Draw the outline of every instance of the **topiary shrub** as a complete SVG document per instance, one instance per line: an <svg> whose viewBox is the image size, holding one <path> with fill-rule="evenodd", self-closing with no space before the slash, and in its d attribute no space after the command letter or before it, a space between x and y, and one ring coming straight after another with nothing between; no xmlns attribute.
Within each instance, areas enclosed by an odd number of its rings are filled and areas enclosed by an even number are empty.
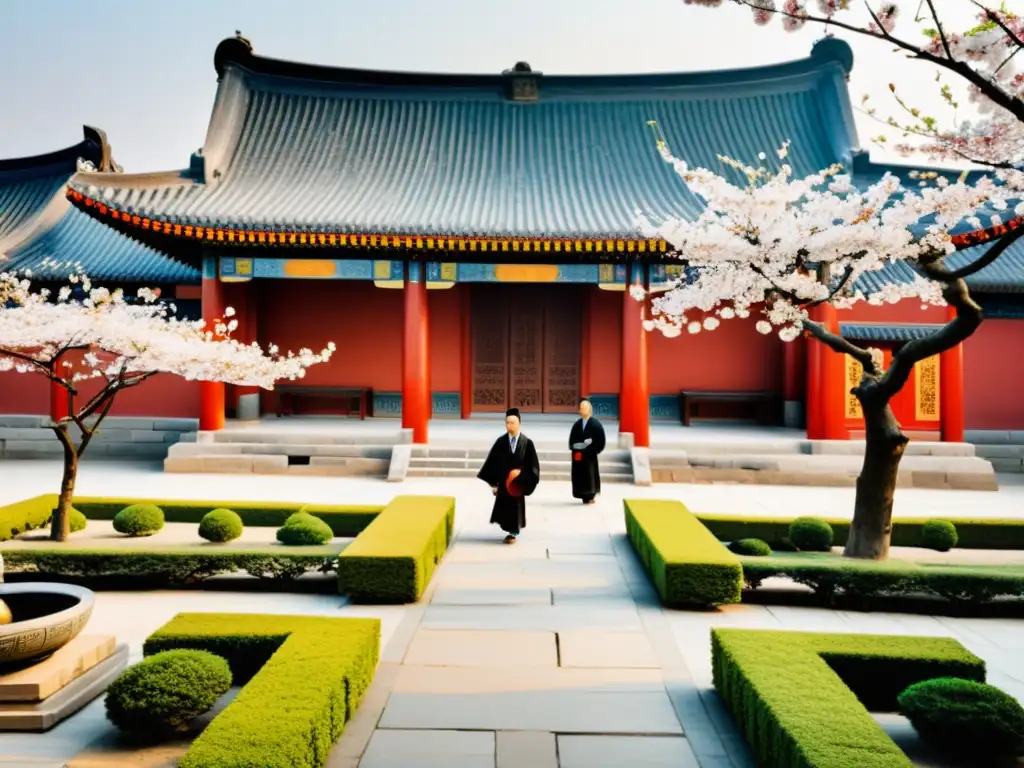
<svg viewBox="0 0 1024 768"><path fill-rule="evenodd" d="M72 508L69 513L70 525L70 532L73 533L81 531L87 527L88 521L84 514L75 508Z"/></svg>
<svg viewBox="0 0 1024 768"><path fill-rule="evenodd" d="M113 527L117 532L131 536L146 536L153 535L164 527L164 513L160 508L152 504L141 503L131 505L118 512L113 519Z"/></svg>
<svg viewBox="0 0 1024 768"><path fill-rule="evenodd" d="M756 538L748 538L730 542L728 548L733 552L738 555L762 557L772 555L772 548L765 542Z"/></svg>
<svg viewBox="0 0 1024 768"><path fill-rule="evenodd" d="M811 517L799 517L790 524L788 532L789 542L800 551L813 552L827 552L831 550L834 536L832 527L823 519Z"/></svg>
<svg viewBox="0 0 1024 768"><path fill-rule="evenodd" d="M157 736L186 730L189 721L210 710L231 685L232 675L226 660L210 652L198 650L168 650L149 657L124 671L108 688L105 705L108 719L122 731L140 736Z"/></svg>
<svg viewBox="0 0 1024 768"><path fill-rule="evenodd" d="M956 546L959 537L955 525L951 522L944 520L932 519L925 522L921 527L921 536L922 546L941 552L949 551Z"/></svg>
<svg viewBox="0 0 1024 768"><path fill-rule="evenodd" d="M959 678L946 677L927 680L910 686L898 696L900 712L906 717L923 739L956 752L990 756L1019 754L1024 743L1024 710L1014 697L991 685Z"/></svg>
<svg viewBox="0 0 1024 768"><path fill-rule="evenodd" d="M243 523L240 516L232 510L220 508L210 511L202 519L199 525L199 536L211 542L228 542L240 537L243 531Z"/></svg>
<svg viewBox="0 0 1024 768"><path fill-rule="evenodd" d="M291 515L277 532L276 539L283 544L291 546L320 545L327 543L333 538L333 533L330 527L325 522L314 516L307 513L300 512Z"/></svg>

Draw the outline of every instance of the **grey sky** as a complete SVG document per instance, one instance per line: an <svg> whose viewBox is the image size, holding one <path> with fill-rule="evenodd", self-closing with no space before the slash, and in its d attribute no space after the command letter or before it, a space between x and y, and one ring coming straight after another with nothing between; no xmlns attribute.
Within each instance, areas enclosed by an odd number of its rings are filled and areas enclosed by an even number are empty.
<svg viewBox="0 0 1024 768"><path fill-rule="evenodd" d="M704 9L675 0L432 0L177 0L172 3L143 3L136 0L0 0L0 72L0 158L48 152L79 141L83 122L107 130L119 162L129 171L158 170L186 166L190 153L202 145L217 83L211 59L217 43L240 28L260 55L338 66L425 71L498 72L523 59L538 70L554 73L615 73L735 68L805 57L823 29L814 25L797 34L784 33L779 24L756 28L744 8ZM888 46L868 40L849 38L857 57L850 86L855 102L866 92L880 108L891 105L887 84L893 80L923 107L944 118L932 69L891 52ZM971 22L968 0L945 0L961 29ZM881 127L863 116L858 121L863 146ZM917 1L903 3L906 13L913 14ZM912 24L907 23L903 33L916 38Z"/></svg>

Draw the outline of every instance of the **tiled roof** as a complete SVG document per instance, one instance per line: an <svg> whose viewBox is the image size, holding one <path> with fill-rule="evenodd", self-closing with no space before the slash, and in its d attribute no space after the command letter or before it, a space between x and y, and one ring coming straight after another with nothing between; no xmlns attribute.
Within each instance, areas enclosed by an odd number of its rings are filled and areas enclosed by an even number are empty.
<svg viewBox="0 0 1024 768"><path fill-rule="evenodd" d="M64 189L76 172L80 159L102 169L118 169L110 156L110 149L102 132L86 126L84 140L78 144L50 154L20 159L0 160L0 271L30 272L40 280L65 280L72 271L81 271L98 281L145 282L197 282L201 279L198 271L111 229L71 206L65 198Z"/></svg>
<svg viewBox="0 0 1024 768"><path fill-rule="evenodd" d="M56 224L7 254L8 260L0 263L0 268L22 274L30 273L38 280L65 281L72 272L86 273L95 282L132 282L198 284L201 279L200 271L119 233L64 202L69 207Z"/></svg>
<svg viewBox="0 0 1024 768"><path fill-rule="evenodd" d="M854 341L879 342L903 342L925 338L941 328L941 325L920 324L914 325L892 324L856 323L840 323L840 333L844 338Z"/></svg>
<svg viewBox="0 0 1024 768"><path fill-rule="evenodd" d="M242 40L224 41L215 58L221 80L199 172L190 180L85 173L74 190L111 209L160 222L250 230L485 237L636 238L636 210L655 218L697 215L701 204L655 150L659 130L672 152L694 164L723 169L717 156L721 151L751 162L792 139L791 163L800 175L845 160L856 141L844 79L853 61L847 44L829 38L816 46L810 58L781 65L744 70L690 74L611 76L544 76L523 71L496 76L422 75L333 69L280 62L254 56ZM517 82L537 89L537 100L528 103L512 97Z"/></svg>

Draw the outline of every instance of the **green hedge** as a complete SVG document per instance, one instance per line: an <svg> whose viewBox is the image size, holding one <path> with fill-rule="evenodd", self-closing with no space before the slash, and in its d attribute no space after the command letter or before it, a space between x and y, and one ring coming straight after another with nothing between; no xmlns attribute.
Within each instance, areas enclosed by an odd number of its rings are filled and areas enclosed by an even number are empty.
<svg viewBox="0 0 1024 768"><path fill-rule="evenodd" d="M744 516L716 514L697 514L697 518L721 541L731 541L744 538L758 538L764 540L775 550L793 549L788 540L788 527L797 516L785 517ZM1024 519L941 518L953 523L959 537L957 548L1017 550L1024 549ZM924 547L921 529L930 518L894 518L891 542L891 546ZM844 546L847 540L851 522L847 519L823 518L834 530L834 546Z"/></svg>
<svg viewBox="0 0 1024 768"><path fill-rule="evenodd" d="M204 730L177 765L184 768L317 768L324 765L330 750L353 715L373 677L380 651L380 620L245 614L180 614L145 640L145 656L172 649L189 648L209 651L227 659L236 683L245 683L243 690Z"/></svg>
<svg viewBox="0 0 1024 768"><path fill-rule="evenodd" d="M1024 566L1004 565L963 566L891 560L878 562L843 558L837 555L806 553L790 553L761 558L742 558L744 577L750 588L757 588L765 578L784 577L809 587L826 600L836 594L847 594L859 597L934 595L955 602L986 603L998 597L1024 598Z"/></svg>
<svg viewBox="0 0 1024 768"><path fill-rule="evenodd" d="M163 510L166 523L199 523L207 513L219 508L229 509L237 513L245 526L260 527L281 527L288 517L297 512L306 512L324 520L338 537L355 537L385 508L379 505L331 505L273 502L236 501L172 500L145 499ZM83 512L88 519L103 520L112 520L121 509L138 502L138 498L75 497L74 506Z"/></svg>
<svg viewBox="0 0 1024 768"><path fill-rule="evenodd" d="M337 566L340 593L349 595L354 602L399 603L415 602L421 597L437 565L444 555L451 540L454 525L455 501L452 497L426 496L401 496L395 498L352 544L339 556Z"/></svg>
<svg viewBox="0 0 1024 768"><path fill-rule="evenodd" d="M713 605L740 602L743 576L739 558L723 546L683 504L677 501L641 500L624 500L624 505L627 534L638 556L651 577L655 587L664 603L671 606L690 605Z"/></svg>
<svg viewBox="0 0 1024 768"><path fill-rule="evenodd" d="M68 578L87 581L104 580L116 582L134 581L149 588L156 586L176 586L194 584L215 575L242 571L257 577L287 583L312 570L322 569L337 555L337 547L294 547L283 551L281 547L230 549L204 547L97 549L70 549L57 544L50 546L5 550L4 557L6 571L13 573L33 573L54 578Z"/></svg>
<svg viewBox="0 0 1024 768"><path fill-rule="evenodd" d="M59 498L57 494L47 494L31 498L4 506L0 506L0 541L9 540L29 530L41 528L49 523Z"/></svg>
<svg viewBox="0 0 1024 768"><path fill-rule="evenodd" d="M856 635L724 629L711 630L714 687L736 720L759 764L776 768L911 768L911 761L872 718L868 711L896 711L896 698L908 685L935 677L954 677L985 681L985 663L951 638Z"/></svg>

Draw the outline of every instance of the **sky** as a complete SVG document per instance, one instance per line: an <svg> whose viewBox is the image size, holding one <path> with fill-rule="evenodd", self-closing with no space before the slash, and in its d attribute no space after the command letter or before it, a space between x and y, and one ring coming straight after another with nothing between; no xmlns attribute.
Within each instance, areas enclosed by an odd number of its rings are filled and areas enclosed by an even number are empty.
<svg viewBox="0 0 1024 768"><path fill-rule="evenodd" d="M180 0L168 4L135 0L0 0L0 159L52 152L81 141L83 123L106 130L118 162L131 173L187 167L190 154L202 146L217 87L212 55L219 41L239 30L252 42L257 55L335 66L412 71L496 73L527 60L536 71L561 74L687 71L749 67L806 57L824 29L814 24L797 33L785 33L777 22L765 28L753 25L749 10L728 6L712 10L673 0L289 0ZM856 58L849 88L855 104L867 93L881 112L894 105L887 85L894 81L918 106L942 119L953 119L939 99L934 69L896 53L883 43L840 34L852 44ZM897 158L870 142L883 128L863 114L857 117L861 143L878 160ZM941 0L955 30L970 27L973 16L969 0ZM917 37L911 20L918 0L904 0L905 36ZM1009 7L1024 10L1024 0L1009 0Z"/></svg>

